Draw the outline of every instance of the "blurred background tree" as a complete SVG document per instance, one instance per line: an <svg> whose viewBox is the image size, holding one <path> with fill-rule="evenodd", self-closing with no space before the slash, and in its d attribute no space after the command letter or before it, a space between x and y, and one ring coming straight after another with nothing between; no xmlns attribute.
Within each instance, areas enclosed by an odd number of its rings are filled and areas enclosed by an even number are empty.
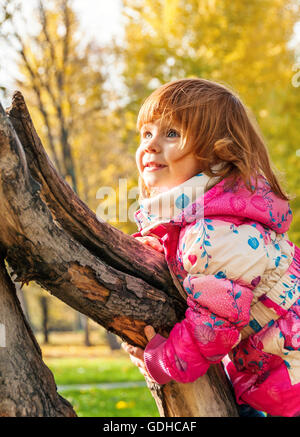
<svg viewBox="0 0 300 437"><path fill-rule="evenodd" d="M119 123L111 109L114 102L114 91L104 86L108 75L106 58L112 54L94 42L82 42L78 22L69 0L38 1L33 15L39 32L23 34L19 22L22 9L20 2L5 1L6 11L3 15L3 21L11 21L11 26L5 35L12 48L18 55L18 77L15 82L17 87L21 89L29 105L34 124L53 163L65 179L85 202L96 212L97 206L97 189L102 186L113 187L118 192L118 177L128 178L134 167L134 159L124 149L118 129ZM48 306L54 303L44 295L39 295L38 300L41 310L44 341L48 343L48 336L53 312ZM78 315L79 326L85 329L85 344L89 346L89 325L85 316ZM113 336L108 334L107 338L112 348L119 346Z"/></svg>
<svg viewBox="0 0 300 437"><path fill-rule="evenodd" d="M264 135L273 162L281 174L283 185L288 192L295 197L291 203L294 219L288 236L299 245L300 241L300 149L300 132L299 128L300 114L300 89L293 86L293 78L297 61L297 50L291 44L295 26L300 17L300 0L269 0L245 2L238 0L190 0L186 2L182 0L124 0L125 41L120 50L120 61L123 65L122 77L127 90L128 102L122 109L130 125L131 120L135 119L142 101L158 86L171 80L187 77L202 77L220 82L234 89L240 96L243 101L252 111ZM131 128L128 132L132 154L138 142Z"/></svg>

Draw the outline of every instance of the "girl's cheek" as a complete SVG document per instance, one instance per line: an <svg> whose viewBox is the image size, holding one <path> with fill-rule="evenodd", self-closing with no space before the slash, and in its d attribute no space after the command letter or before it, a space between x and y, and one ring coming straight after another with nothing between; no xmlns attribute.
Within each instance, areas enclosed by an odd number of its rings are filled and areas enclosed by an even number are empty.
<svg viewBox="0 0 300 437"><path fill-rule="evenodd" d="M135 159L136 157L136 164L138 168L138 169L141 173L142 158L141 153L141 151L139 147L136 152Z"/></svg>
<svg viewBox="0 0 300 437"><path fill-rule="evenodd" d="M184 156L184 152L178 148L179 147L175 145L166 149L164 154L167 162L175 162L180 159Z"/></svg>

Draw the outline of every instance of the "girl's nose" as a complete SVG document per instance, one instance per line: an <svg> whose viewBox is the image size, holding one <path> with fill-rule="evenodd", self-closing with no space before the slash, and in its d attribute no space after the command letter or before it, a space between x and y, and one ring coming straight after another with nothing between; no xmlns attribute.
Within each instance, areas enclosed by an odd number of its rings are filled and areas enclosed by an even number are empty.
<svg viewBox="0 0 300 437"><path fill-rule="evenodd" d="M150 140L152 141L148 141L145 146L144 151L148 153L158 153L160 150L161 149L157 138L156 139L155 137Z"/></svg>

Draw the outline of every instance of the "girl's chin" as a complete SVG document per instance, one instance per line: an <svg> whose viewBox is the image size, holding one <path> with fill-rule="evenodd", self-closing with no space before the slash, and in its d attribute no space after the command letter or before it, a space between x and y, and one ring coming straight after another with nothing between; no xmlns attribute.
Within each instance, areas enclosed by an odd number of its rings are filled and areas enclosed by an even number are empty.
<svg viewBox="0 0 300 437"><path fill-rule="evenodd" d="M144 181L147 188L151 193L159 193L164 192L169 190L174 187L173 186L169 184L161 183L148 183L145 181Z"/></svg>

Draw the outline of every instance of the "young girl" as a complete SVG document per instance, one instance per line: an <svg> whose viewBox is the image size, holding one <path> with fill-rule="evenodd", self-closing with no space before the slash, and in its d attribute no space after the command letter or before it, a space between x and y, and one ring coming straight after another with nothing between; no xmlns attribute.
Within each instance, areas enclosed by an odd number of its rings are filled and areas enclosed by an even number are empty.
<svg viewBox="0 0 300 437"><path fill-rule="evenodd" d="M287 234L292 218L288 200L271 168L268 152L254 119L238 97L228 87L203 79L184 79L169 83L159 88L148 97L141 108L138 118L138 128L141 133L141 142L136 155L141 185L141 207L135 214L140 233L134 235L142 242L164 252L173 278L187 302L188 308L184 320L174 326L168 338L164 338L148 326L145 330L149 342L144 350L124 344L132 359L148 377L160 384L175 380L183 383L192 382L204 374L211 364L223 361L235 391L237 402L277 416L300 416L300 249L288 239Z"/></svg>

